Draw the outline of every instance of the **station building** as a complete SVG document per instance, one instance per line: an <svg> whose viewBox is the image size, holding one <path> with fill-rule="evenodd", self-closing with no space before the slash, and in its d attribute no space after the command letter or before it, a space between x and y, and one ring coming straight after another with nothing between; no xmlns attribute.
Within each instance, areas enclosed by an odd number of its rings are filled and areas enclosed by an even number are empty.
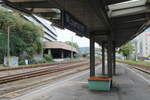
<svg viewBox="0 0 150 100"><path fill-rule="evenodd" d="M35 24L40 25L42 28L44 32L43 39L43 41L57 41L57 33L55 29L56 28L52 26L50 21L47 21L46 19L33 15L32 17L23 15L24 18L29 21L34 23Z"/></svg>
<svg viewBox="0 0 150 100"><path fill-rule="evenodd" d="M150 28L149 28L146 30L133 40L134 45L135 43L136 55L139 57L149 57L150 55Z"/></svg>
<svg viewBox="0 0 150 100"><path fill-rule="evenodd" d="M51 55L55 62L56 61L61 61L69 59L76 56L74 55L78 53L78 50L75 48L63 42L58 41L54 41L52 42L45 42L44 45L44 54L48 54Z"/></svg>
<svg viewBox="0 0 150 100"><path fill-rule="evenodd" d="M29 17L31 16L24 16L26 15L22 16L27 20L41 26L44 32L44 35L42 39L43 41L43 54L48 54L52 55L53 60L56 61L63 61L69 59L76 56L74 55L79 52L75 49L77 48L71 47L73 46L67 45L67 44L63 42L57 41L57 33L54 26L52 26L50 21L47 21L47 20L40 17L33 15L35 16ZM41 59L41 55L34 55L34 59L36 60L40 60Z"/></svg>

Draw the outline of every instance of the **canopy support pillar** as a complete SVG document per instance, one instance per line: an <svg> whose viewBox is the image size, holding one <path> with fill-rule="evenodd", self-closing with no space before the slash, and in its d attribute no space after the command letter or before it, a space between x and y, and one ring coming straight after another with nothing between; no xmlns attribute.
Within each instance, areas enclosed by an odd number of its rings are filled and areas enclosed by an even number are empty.
<svg viewBox="0 0 150 100"><path fill-rule="evenodd" d="M102 74L105 75L105 52L104 43L102 43Z"/></svg>
<svg viewBox="0 0 150 100"><path fill-rule="evenodd" d="M116 54L115 45L113 45L113 75L116 75Z"/></svg>
<svg viewBox="0 0 150 100"><path fill-rule="evenodd" d="M107 59L108 73L108 77L112 78L112 44L111 37L108 37L108 45L107 49L108 47L107 52Z"/></svg>
<svg viewBox="0 0 150 100"><path fill-rule="evenodd" d="M95 37L92 35L90 35L90 77L95 76L95 42L94 44L95 40Z"/></svg>

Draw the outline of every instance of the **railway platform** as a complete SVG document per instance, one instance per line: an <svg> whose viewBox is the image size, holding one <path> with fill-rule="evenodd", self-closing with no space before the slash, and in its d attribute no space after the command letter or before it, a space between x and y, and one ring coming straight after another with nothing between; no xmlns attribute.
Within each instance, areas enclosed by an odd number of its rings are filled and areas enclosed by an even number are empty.
<svg viewBox="0 0 150 100"><path fill-rule="evenodd" d="M100 91L90 91L88 88L87 83L87 79L89 76L89 72L87 71L82 72L72 76L69 76L63 80L60 80L60 81L50 85L45 86L41 88L25 94L19 97L12 99L13 100L149 100L150 96L150 76L141 72L137 71L139 70L131 69L127 64L123 64L117 63L116 70L117 73L116 76L113 76L113 86L111 90L111 91L104 92ZM97 68L96 66L96 75L99 76L102 74L98 72L101 72L101 66L100 64Z"/></svg>

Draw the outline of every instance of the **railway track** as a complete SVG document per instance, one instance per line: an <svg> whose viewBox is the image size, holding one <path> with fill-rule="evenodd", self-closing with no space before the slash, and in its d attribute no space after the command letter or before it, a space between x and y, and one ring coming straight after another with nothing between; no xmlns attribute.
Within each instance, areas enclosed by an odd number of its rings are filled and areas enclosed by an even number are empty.
<svg viewBox="0 0 150 100"><path fill-rule="evenodd" d="M133 68L137 70L141 71L145 73L150 74L150 71L149 66L141 65L129 63L121 61L118 62L122 63L127 64L131 66L131 68Z"/></svg>
<svg viewBox="0 0 150 100"><path fill-rule="evenodd" d="M88 61L79 61L81 62L77 61L79 62L75 62L65 63L61 64L53 65L53 68L52 66L48 68L37 70L23 73L11 75L0 77L0 84L2 84L10 82L19 80L23 79L32 78L30 77L35 77L48 74L57 72L66 70L71 69L82 66L83 65L85 65L89 63Z"/></svg>
<svg viewBox="0 0 150 100"><path fill-rule="evenodd" d="M70 63L70 64L78 62L80 61L65 61L67 62L61 62L47 63L40 64L32 65L24 66L18 67L6 68L2 68L1 67L0 72L5 71L10 71L17 70L28 69L41 67L45 67L55 65L62 64L66 64ZM81 61L79 62L84 61L88 61L86 60L79 60Z"/></svg>
<svg viewBox="0 0 150 100"><path fill-rule="evenodd" d="M132 68L136 69L145 73L150 74L150 71L143 69L138 67L132 66Z"/></svg>

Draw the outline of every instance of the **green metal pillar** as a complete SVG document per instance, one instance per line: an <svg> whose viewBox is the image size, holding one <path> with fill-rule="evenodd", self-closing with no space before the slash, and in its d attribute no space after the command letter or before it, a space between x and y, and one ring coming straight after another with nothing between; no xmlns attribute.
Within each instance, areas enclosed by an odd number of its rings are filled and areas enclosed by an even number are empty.
<svg viewBox="0 0 150 100"><path fill-rule="evenodd" d="M90 34L90 77L95 76L95 42L94 44L95 40L94 36Z"/></svg>
<svg viewBox="0 0 150 100"><path fill-rule="evenodd" d="M107 49L108 47L107 52L107 58L108 72L108 77L111 77L112 79L112 44L111 37L108 37L108 45Z"/></svg>
<svg viewBox="0 0 150 100"><path fill-rule="evenodd" d="M105 75L105 52L104 43L102 43L102 74Z"/></svg>
<svg viewBox="0 0 150 100"><path fill-rule="evenodd" d="M116 52L115 45L113 45L113 75L116 75Z"/></svg>

